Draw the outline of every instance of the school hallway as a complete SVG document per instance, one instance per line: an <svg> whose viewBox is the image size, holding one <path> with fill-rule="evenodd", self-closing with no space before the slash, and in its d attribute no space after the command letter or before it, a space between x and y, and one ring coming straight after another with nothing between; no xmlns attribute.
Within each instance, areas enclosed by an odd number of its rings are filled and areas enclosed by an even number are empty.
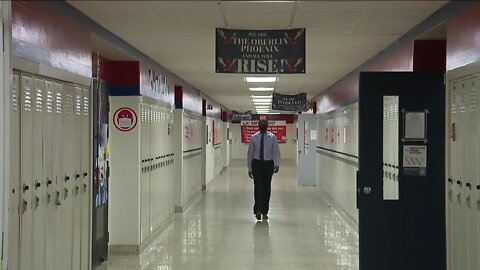
<svg viewBox="0 0 480 270"><path fill-rule="evenodd" d="M224 173L210 182L204 195L182 214L176 214L174 222L139 256L111 256L99 269L103 270L190 269L287 269L358 270L358 237L357 228L345 222L341 215L323 199L319 188L312 187L298 187L296 173L297 169L293 162L284 162L280 168L280 172L274 176L272 183L272 195L268 222L256 222L252 213L253 193L253 181L248 178L244 161L234 161Z"/></svg>

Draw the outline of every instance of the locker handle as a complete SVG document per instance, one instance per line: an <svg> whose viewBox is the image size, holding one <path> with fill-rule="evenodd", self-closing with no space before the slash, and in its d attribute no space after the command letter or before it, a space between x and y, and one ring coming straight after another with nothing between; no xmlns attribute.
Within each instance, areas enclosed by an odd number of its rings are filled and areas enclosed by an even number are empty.
<svg viewBox="0 0 480 270"><path fill-rule="evenodd" d="M448 182L451 184L453 184L453 180L450 178L448 178Z"/></svg>
<svg viewBox="0 0 480 270"><path fill-rule="evenodd" d="M29 191L29 186L25 184L23 186L23 190L24 194L28 189Z"/></svg>
<svg viewBox="0 0 480 270"><path fill-rule="evenodd" d="M64 200L66 200L68 196L69 190L65 188L64 191Z"/></svg>
<svg viewBox="0 0 480 270"><path fill-rule="evenodd" d="M69 181L70 179L71 178L67 175L66 174L64 180L65 178L65 182Z"/></svg>
<svg viewBox="0 0 480 270"><path fill-rule="evenodd" d="M466 183L466 185L471 191L472 188L471 183Z"/></svg>
<svg viewBox="0 0 480 270"><path fill-rule="evenodd" d="M86 172L84 172L83 175L84 178L88 176L88 173Z"/></svg>
<svg viewBox="0 0 480 270"><path fill-rule="evenodd" d="M27 210L28 202L24 200L23 199L22 206L22 214Z"/></svg>
<svg viewBox="0 0 480 270"><path fill-rule="evenodd" d="M47 185L48 187L51 183L52 185L52 182L48 177L47 180Z"/></svg>
<svg viewBox="0 0 480 270"><path fill-rule="evenodd" d="M80 178L80 174L77 173L75 176L75 180L76 179Z"/></svg>
<svg viewBox="0 0 480 270"><path fill-rule="evenodd" d="M79 191L79 187L77 185L75 188L75 195L78 195Z"/></svg>
<svg viewBox="0 0 480 270"><path fill-rule="evenodd" d="M58 206L61 205L60 196L60 192L58 191L56 191L56 200L55 204Z"/></svg>
<svg viewBox="0 0 480 270"><path fill-rule="evenodd" d="M35 200L35 209L37 209L39 207L40 201L39 197L36 197Z"/></svg>
<svg viewBox="0 0 480 270"><path fill-rule="evenodd" d="M83 192L85 193L87 190L87 184L85 184L83 185L84 189Z"/></svg>
<svg viewBox="0 0 480 270"><path fill-rule="evenodd" d="M462 181L459 180L455 183L457 183L457 185L462 186Z"/></svg>
<svg viewBox="0 0 480 270"><path fill-rule="evenodd" d="M47 194L47 203L48 205L51 201L51 194Z"/></svg>
<svg viewBox="0 0 480 270"><path fill-rule="evenodd" d="M477 190L480 190L480 185L477 185Z"/></svg>
<svg viewBox="0 0 480 270"><path fill-rule="evenodd" d="M41 183L37 181L35 181L35 189L38 189L41 185Z"/></svg>

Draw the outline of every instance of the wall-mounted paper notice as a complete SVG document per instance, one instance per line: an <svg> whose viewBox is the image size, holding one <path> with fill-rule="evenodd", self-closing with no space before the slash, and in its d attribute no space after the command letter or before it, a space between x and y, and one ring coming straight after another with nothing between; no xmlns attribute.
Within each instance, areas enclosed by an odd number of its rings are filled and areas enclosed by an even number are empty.
<svg viewBox="0 0 480 270"><path fill-rule="evenodd" d="M310 140L312 141L316 141L317 139L317 130L311 130L310 133Z"/></svg>
<svg viewBox="0 0 480 270"><path fill-rule="evenodd" d="M425 139L426 116L425 112L407 112L405 115L405 139Z"/></svg>

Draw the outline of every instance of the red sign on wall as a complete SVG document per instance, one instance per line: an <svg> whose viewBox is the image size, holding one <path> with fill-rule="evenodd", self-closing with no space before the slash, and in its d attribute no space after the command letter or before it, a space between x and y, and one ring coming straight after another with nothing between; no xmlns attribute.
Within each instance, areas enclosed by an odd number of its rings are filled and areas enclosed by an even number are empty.
<svg viewBox="0 0 480 270"><path fill-rule="evenodd" d="M286 122L284 121L269 121L269 124L268 131L272 133L276 136L279 143L286 143L287 139L286 135L287 133L286 126ZM258 125L258 121L242 121L241 129L241 133L242 143L250 143L251 136L257 132L259 131Z"/></svg>
<svg viewBox="0 0 480 270"><path fill-rule="evenodd" d="M115 113L113 117L113 121L116 128L121 131L126 132L130 131L134 129L137 123L137 116L134 110L130 108L124 107L119 109L115 112Z"/></svg>

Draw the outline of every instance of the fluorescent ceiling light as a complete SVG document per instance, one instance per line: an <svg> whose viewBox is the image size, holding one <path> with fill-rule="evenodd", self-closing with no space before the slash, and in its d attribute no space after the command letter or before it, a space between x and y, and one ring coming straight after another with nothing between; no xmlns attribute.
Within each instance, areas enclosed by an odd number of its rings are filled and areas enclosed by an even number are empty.
<svg viewBox="0 0 480 270"><path fill-rule="evenodd" d="M268 98L268 99L272 98L272 95L252 95L251 97L255 99L256 98L264 99Z"/></svg>
<svg viewBox="0 0 480 270"><path fill-rule="evenodd" d="M275 82L277 81L277 77L245 77L245 81L250 83L261 82Z"/></svg>
<svg viewBox="0 0 480 270"><path fill-rule="evenodd" d="M271 103L263 102L254 102L254 105L271 105Z"/></svg>
<svg viewBox="0 0 480 270"><path fill-rule="evenodd" d="M266 103L268 102L270 105L271 101L267 99L253 99L253 101L252 99L253 103L261 102Z"/></svg>
<svg viewBox="0 0 480 270"><path fill-rule="evenodd" d="M273 91L274 89L274 87L250 87L249 90L252 91Z"/></svg>

